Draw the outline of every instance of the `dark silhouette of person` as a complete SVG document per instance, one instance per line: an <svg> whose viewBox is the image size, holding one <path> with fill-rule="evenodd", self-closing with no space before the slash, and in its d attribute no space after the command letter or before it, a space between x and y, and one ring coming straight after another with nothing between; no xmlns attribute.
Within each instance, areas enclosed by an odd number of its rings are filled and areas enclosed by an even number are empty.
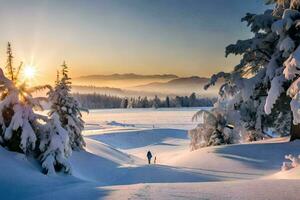
<svg viewBox="0 0 300 200"><path fill-rule="evenodd" d="M151 164L152 153L149 151L147 152L148 164Z"/></svg>

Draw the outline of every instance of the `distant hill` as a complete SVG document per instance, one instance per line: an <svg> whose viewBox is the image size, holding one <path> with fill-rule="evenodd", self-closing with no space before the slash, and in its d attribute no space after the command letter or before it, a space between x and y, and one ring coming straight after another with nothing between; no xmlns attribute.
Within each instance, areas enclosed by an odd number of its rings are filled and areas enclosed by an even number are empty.
<svg viewBox="0 0 300 200"><path fill-rule="evenodd" d="M86 86L77 85L73 85L72 88L72 92L75 93L79 93L83 94L88 93L92 93L105 94L110 95L121 96L125 95L125 92L121 89L120 88L104 87Z"/></svg>
<svg viewBox="0 0 300 200"><path fill-rule="evenodd" d="M178 95L180 96L189 95L194 92L202 96L216 96L218 88L221 84L218 84L208 90L203 90L204 86L209 80L209 78L201 77L197 76L185 77L179 77L175 75L170 74L158 75L141 75L135 74L129 73L131 74L123 74L101 75L84 76L78 79L73 79L74 86L73 87L73 93L94 93L111 95L120 96L147 96L152 97L156 95L161 96L167 96L165 95L174 96Z"/></svg>
<svg viewBox="0 0 300 200"><path fill-rule="evenodd" d="M217 92L217 89L220 85L220 83L213 87L208 90L203 90L204 86L208 83L209 79L209 78L200 77L196 76L195 76L190 77L178 78L165 82L154 82L133 87L129 88L132 90L142 91L146 92L150 91L154 92L155 91L162 93L169 93L183 95L187 95L192 93L193 92L206 96L216 96Z"/></svg>
<svg viewBox="0 0 300 200"><path fill-rule="evenodd" d="M129 87L133 87L139 85L146 84L152 82L164 82L178 78L178 76L171 74L165 74L147 75L143 75L131 73L125 73L127 74L122 74L100 75L93 75L83 76L75 78L72 79L72 82L77 85L91 85L99 87L111 87L124 89Z"/></svg>
<svg viewBox="0 0 300 200"><path fill-rule="evenodd" d="M205 85L209 80L209 78L204 78L196 76L190 76L192 77L178 78L174 79L166 82L164 83L155 82L143 85L140 85L132 88L139 89L147 89L151 88L152 89L154 87L167 88L172 87L170 88L177 87L186 87L193 86L200 87L201 85Z"/></svg>
<svg viewBox="0 0 300 200"><path fill-rule="evenodd" d="M191 76L193 77L177 78L164 83L159 82L155 82L147 84L134 87L134 88L138 88L142 89L149 88L158 87L163 88L167 88L171 87L172 88L176 86L177 87L196 86L198 87L205 84L209 81L209 78L204 78L196 76Z"/></svg>
<svg viewBox="0 0 300 200"><path fill-rule="evenodd" d="M167 74L145 75L141 75L133 73L128 73L122 74L114 73L116 74L106 75L95 75L81 76L73 79L75 80L79 80L77 79L84 80L98 79L105 80L122 80L139 79L174 79L179 77L176 75L171 74Z"/></svg>

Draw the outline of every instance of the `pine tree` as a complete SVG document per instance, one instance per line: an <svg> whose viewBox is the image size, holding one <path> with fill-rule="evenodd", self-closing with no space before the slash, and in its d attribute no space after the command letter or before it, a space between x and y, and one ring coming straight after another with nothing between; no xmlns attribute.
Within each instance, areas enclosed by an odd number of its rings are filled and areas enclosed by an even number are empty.
<svg viewBox="0 0 300 200"><path fill-rule="evenodd" d="M197 98L195 93L192 93L189 98L189 107L194 107L196 104Z"/></svg>
<svg viewBox="0 0 300 200"><path fill-rule="evenodd" d="M2 70L0 72L0 81L2 85L1 90L1 102L0 111L1 115L0 119L1 129L1 141L2 145L6 147L12 151L16 151L22 153L27 153L31 150L34 151L37 138L36 127L32 126L35 124L38 117L33 111L33 106L36 104L35 101L27 91L25 87L18 87L10 80L5 77Z"/></svg>
<svg viewBox="0 0 300 200"><path fill-rule="evenodd" d="M165 106L168 107L166 108L171 107L170 104L170 99L168 95L165 100Z"/></svg>
<svg viewBox="0 0 300 200"><path fill-rule="evenodd" d="M234 132L228 125L226 120L223 115L216 110L211 111L211 112L203 110L201 110L196 113L193 117L193 121L200 119L201 121L196 128L192 129L188 133L191 139L191 143L190 144L191 150L195 150L202 147L213 146L223 145L236 143L237 137L238 134L233 134Z"/></svg>
<svg viewBox="0 0 300 200"><path fill-rule="evenodd" d="M154 96L152 107L155 108L159 108L161 103L161 102L157 95L155 95L155 98Z"/></svg>
<svg viewBox="0 0 300 200"><path fill-rule="evenodd" d="M127 98L123 98L120 105L120 108L127 108L128 106L128 99Z"/></svg>
<svg viewBox="0 0 300 200"><path fill-rule="evenodd" d="M43 173L48 174L53 174L57 171L62 171L66 173L71 173L71 166L67 159L71 155L72 151L69 141L68 133L62 126L58 115L55 111L50 117L47 124L43 125L43 131L44 133L39 136L40 141L39 144L39 149L41 153L39 157L42 164Z"/></svg>
<svg viewBox="0 0 300 200"><path fill-rule="evenodd" d="M55 114L58 115L63 128L67 130L69 137L69 141L70 145L73 150L80 150L84 148L85 144L82 133L84 126L84 122L82 119L82 117L79 104L73 97L71 94L71 80L68 75L68 68L65 61L62 66L61 77L60 81L56 81L55 87L53 91L49 93L49 98L52 103L51 109L50 114L49 112L50 117Z"/></svg>
<svg viewBox="0 0 300 200"><path fill-rule="evenodd" d="M127 108L134 108L135 104L134 98L131 97L129 101L128 100Z"/></svg>
<svg viewBox="0 0 300 200"><path fill-rule="evenodd" d="M26 83L22 83L18 76L22 66L22 62L17 69L13 65L13 56L11 46L9 42L7 48L7 52L6 75L10 78L6 78L2 70L0 72L1 86L0 113L0 127L1 125L0 140L2 145L7 147L9 150L23 153L27 153L31 150L32 152L35 148L37 137L37 127L34 125L37 123L37 119L42 118L33 112L33 107L41 107L39 103L40 98L33 98L30 92L34 91L34 88L28 88Z"/></svg>
<svg viewBox="0 0 300 200"><path fill-rule="evenodd" d="M210 85L215 83L218 77L224 77L226 80L220 91L221 95L234 89L235 93L230 95L235 101L229 100L234 103L230 108L238 111L247 110L246 115L241 116L245 118L243 123L246 129L258 132L263 132L265 128L269 127L273 128L282 135L286 135L286 131L290 131L291 136L291 140L300 139L300 92L300 79L299 75L300 61L300 37L299 33L300 29L299 23L300 17L300 0L266 0L267 4L274 4L274 8L266 11L263 15L247 14L244 19L248 24L255 37L245 40L239 40L235 45L231 45L226 48L226 55L231 53L238 54L243 56L239 65L230 73L226 73L222 72L212 77ZM220 98L217 105L225 105L224 102L228 102L229 98ZM224 113L228 115L229 108Z"/></svg>
<svg viewBox="0 0 300 200"><path fill-rule="evenodd" d="M278 1L272 0L267 3L275 3L275 7L272 14L278 18L272 25L272 31L278 35L279 39L276 45L276 52L272 56L273 62L269 62L269 68L275 65L278 66L277 74L272 80L270 89L268 92L265 108L266 114L271 114L272 111L277 109L276 105L285 92L290 99L286 100L290 103L290 109L292 112L291 122L292 120L291 133L291 140L300 139L300 116L299 111L300 107L300 103L299 99L300 95L300 84L299 86L300 79L299 75L300 59L300 45L299 47L300 39L299 32L300 28L299 26L300 14L299 10L300 6L300 1L296 0L284 0Z"/></svg>
<svg viewBox="0 0 300 200"><path fill-rule="evenodd" d="M142 100L142 108L148 108L149 106L149 102L147 97L145 96Z"/></svg>
<svg viewBox="0 0 300 200"><path fill-rule="evenodd" d="M282 72L282 68L285 57L293 51L293 42L288 38L281 37L286 34L278 34L278 26L285 26L285 23L280 22L280 18L284 16L284 10L291 7L286 5L297 2L288 0L282 1L275 1L271 0L266 3L276 3L274 8L266 10L263 14L248 14L241 20L246 22L253 34L252 38L244 40L238 40L236 44L229 45L226 49L226 57L230 54L239 55L243 56L240 62L230 73L221 72L212 76L211 80L207 87L215 84L217 80L221 77L225 79L225 83L221 86L218 100L214 108L219 110L229 122L234 124L237 129L249 140L254 140L263 138L262 134L269 128L273 128L282 135L286 135L286 131L289 131L291 119L290 112L286 110L286 107L279 105L286 105L290 100L281 94L287 89L289 84L285 81ZM280 127L276 122L278 118L282 119Z"/></svg>

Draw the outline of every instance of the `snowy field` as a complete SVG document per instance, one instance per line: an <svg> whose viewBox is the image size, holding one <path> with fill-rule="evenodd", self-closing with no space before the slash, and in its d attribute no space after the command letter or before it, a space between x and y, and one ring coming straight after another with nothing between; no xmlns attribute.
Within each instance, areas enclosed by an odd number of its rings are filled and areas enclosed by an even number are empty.
<svg viewBox="0 0 300 200"><path fill-rule="evenodd" d="M53 176L46 176L41 173L38 165L31 159L19 154L0 149L1 160L0 165L0 199L135 199L250 199L299 199L300 167L284 172L279 172L286 153L298 155L300 151L300 142L287 143L287 138L279 138L256 143L204 148L193 152L189 152L189 140L187 134L187 130L194 127L197 123L191 121L192 116L199 108L192 109L163 109L95 110L84 116L86 122L85 139L87 143L86 152L74 152L70 160L73 167L72 176L61 174ZM157 164L153 165L146 164L146 154L149 149L157 159Z"/></svg>
<svg viewBox="0 0 300 200"><path fill-rule="evenodd" d="M187 130L193 128L197 122L192 122L191 117L200 109L210 109L208 108L173 108L169 109L165 108L155 109L142 109L137 108L133 109L115 109L91 110L89 114L84 113L84 118L87 124L87 129L93 125L102 125L106 123L110 125L114 125L127 126L133 125L139 128L175 128ZM118 124L114 124L115 121Z"/></svg>

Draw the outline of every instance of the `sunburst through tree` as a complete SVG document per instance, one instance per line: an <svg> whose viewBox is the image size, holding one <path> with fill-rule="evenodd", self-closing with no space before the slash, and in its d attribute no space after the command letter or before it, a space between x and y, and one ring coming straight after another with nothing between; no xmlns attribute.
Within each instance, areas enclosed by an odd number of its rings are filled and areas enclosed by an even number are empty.
<svg viewBox="0 0 300 200"><path fill-rule="evenodd" d="M71 148L69 142L69 133L61 125L58 115L54 114L48 117L37 113L36 110L43 110L42 101L48 101L48 98L44 97L34 97L33 93L46 88L52 91L51 86L47 85L41 86L29 87L26 81L21 79L20 76L21 72L29 77L34 75L33 69L23 68L22 61L19 66L15 67L13 63L13 57L11 45L8 42L7 51L7 62L5 68L5 73L0 69L0 121L0 139L1 145L12 151L15 151L36 157L41 163L45 173L53 173L58 170L69 173L71 169L67 159L71 152Z"/></svg>

